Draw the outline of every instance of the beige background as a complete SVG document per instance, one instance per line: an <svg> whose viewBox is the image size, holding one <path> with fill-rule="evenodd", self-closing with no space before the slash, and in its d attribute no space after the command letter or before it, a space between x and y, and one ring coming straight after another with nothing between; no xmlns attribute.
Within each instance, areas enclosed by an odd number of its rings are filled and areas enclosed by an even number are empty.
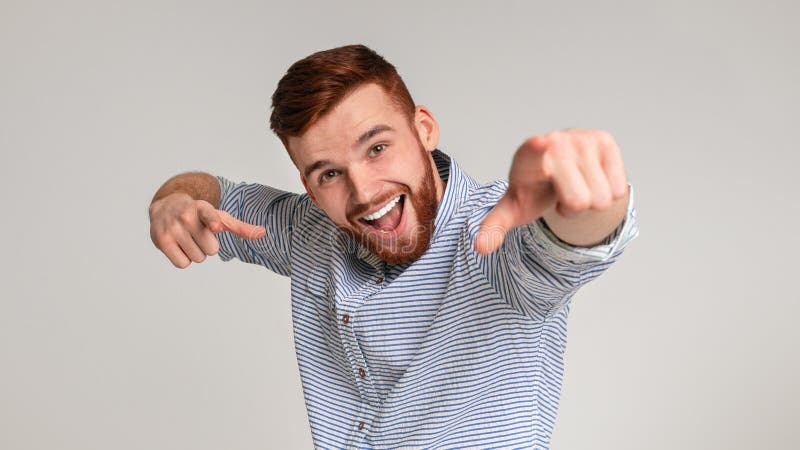
<svg viewBox="0 0 800 450"><path fill-rule="evenodd" d="M529 135L572 126L605 128L617 137L636 194L641 233L618 264L575 296L562 401L553 441L553 449L786 449L799 447L798 291L798 115L800 68L797 2L494 2L296 2L128 1L0 1L0 166L3 250L0 310L0 449L217 449L310 448L311 442L293 349L288 281L255 266L211 260L181 272L150 244L146 206L157 187L177 171L198 170L300 190L297 173L267 125L269 97L288 65L313 51L355 42L369 44L398 66L417 102L430 106L442 128L441 148L458 159L467 171L484 182L506 176L513 151Z"/></svg>

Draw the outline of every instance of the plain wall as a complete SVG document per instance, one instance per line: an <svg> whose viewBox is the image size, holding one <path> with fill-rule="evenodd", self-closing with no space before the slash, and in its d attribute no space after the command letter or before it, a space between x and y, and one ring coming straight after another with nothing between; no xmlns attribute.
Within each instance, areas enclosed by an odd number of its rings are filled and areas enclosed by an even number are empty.
<svg viewBox="0 0 800 450"><path fill-rule="evenodd" d="M1 1L0 6L0 169L3 249L0 312L0 449L306 449L312 446L293 347L288 281L257 266L213 259L176 270L150 242L147 208L154 192L170 175L195 169L299 192L299 175L267 125L270 95L289 64L315 51L351 43L367 43L396 65L418 103L427 105L441 124L441 149L455 157L466 171L483 182L507 176L513 152L526 137L569 126L610 130L620 144L629 179L634 186L641 233L614 267L576 294L571 315L562 401L552 443L553 449L784 449L800 447L798 292L798 134L800 65L797 2L493 2L318 2L96 1Z"/></svg>

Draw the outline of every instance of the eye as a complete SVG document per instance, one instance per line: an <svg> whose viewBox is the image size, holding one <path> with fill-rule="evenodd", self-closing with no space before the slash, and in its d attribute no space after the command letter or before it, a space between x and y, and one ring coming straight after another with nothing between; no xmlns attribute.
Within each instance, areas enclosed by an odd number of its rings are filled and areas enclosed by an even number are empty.
<svg viewBox="0 0 800 450"><path fill-rule="evenodd" d="M385 151L387 145L383 144L378 144L371 148L369 154L371 156L376 156L381 153Z"/></svg>
<svg viewBox="0 0 800 450"><path fill-rule="evenodd" d="M319 179L319 183L321 184L338 175L339 171L334 169L330 169L321 173Z"/></svg>

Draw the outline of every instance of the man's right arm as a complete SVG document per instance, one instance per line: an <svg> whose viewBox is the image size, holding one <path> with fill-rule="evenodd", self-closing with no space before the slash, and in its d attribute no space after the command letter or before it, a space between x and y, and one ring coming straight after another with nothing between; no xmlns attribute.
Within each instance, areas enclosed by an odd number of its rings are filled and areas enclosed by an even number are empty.
<svg viewBox="0 0 800 450"><path fill-rule="evenodd" d="M189 172L174 176L165 182L158 190L155 194L151 202L151 210L153 203L171 194L178 193L184 193L196 200L203 200L209 203L215 208L219 208L220 192L219 184L214 176L210 174L202 172Z"/></svg>
<svg viewBox="0 0 800 450"><path fill-rule="evenodd" d="M200 172L193 172L177 175L169 179L158 189L151 202L149 213L151 224L150 234L154 245L165 254L177 268L186 268L193 262L203 262L207 255L215 255L219 250L219 242L215 234L226 230L245 239L259 239L266 234L265 228L240 221L224 211L218 210L221 192L218 180L212 175Z"/></svg>

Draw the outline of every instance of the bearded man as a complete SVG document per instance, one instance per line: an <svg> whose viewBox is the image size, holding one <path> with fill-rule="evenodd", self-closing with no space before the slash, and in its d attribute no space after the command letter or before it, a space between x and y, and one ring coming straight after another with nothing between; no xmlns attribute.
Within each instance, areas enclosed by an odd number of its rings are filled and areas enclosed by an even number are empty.
<svg viewBox="0 0 800 450"><path fill-rule="evenodd" d="M291 65L272 97L271 129L279 136L298 171L306 193L292 193L259 184L238 182L204 173L185 173L169 179L156 193L150 206L151 236L156 246L180 269L203 261L208 254L260 265L290 278L296 353L314 445L319 448L547 448L555 420L561 384L569 302L579 288L605 271L638 234L632 188L627 180L619 148L610 134L602 130L566 129L527 138L514 155L508 181L480 184L465 173L453 158L438 149L439 127L430 110L415 104L394 66L366 46L354 45L317 52Z"/></svg>

